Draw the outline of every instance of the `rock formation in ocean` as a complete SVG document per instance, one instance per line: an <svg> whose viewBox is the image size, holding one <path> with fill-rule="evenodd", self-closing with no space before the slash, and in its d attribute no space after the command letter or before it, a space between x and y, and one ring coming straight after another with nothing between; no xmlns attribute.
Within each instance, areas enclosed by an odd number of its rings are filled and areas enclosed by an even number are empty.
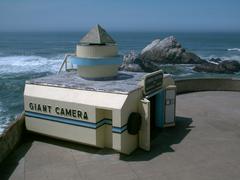
<svg viewBox="0 0 240 180"><path fill-rule="evenodd" d="M121 66L120 65L120 70L136 72L142 72L146 71L144 67L143 62L140 58L139 60L139 54L137 52L133 51L131 51L131 52L123 56L123 62Z"/></svg>
<svg viewBox="0 0 240 180"><path fill-rule="evenodd" d="M155 40L148 45L142 50L140 54L137 54L137 53L133 51L123 57L123 64L121 65L120 70L133 71L140 71L151 72L160 69L163 64L200 64L204 62L200 57L193 53L189 52L188 52L183 48L182 48L181 44L177 42L176 38L172 36L171 36L162 40L158 39Z"/></svg>
<svg viewBox="0 0 240 180"><path fill-rule="evenodd" d="M124 55L122 65L120 66L120 70L130 71L137 72L152 72L157 70L162 69L163 65L168 64L194 64L195 66L193 70L198 72L221 73L234 73L240 71L240 63L236 61L223 61L219 58L213 58L208 61L202 59L194 53L186 51L176 39L175 37L171 36L163 39L164 40L157 39L153 41L142 50L140 54L139 54L132 50L129 54Z"/></svg>
<svg viewBox="0 0 240 180"><path fill-rule="evenodd" d="M219 58L212 58L208 60L210 61L208 62L216 63L220 63L222 60Z"/></svg>
<svg viewBox="0 0 240 180"><path fill-rule="evenodd" d="M240 71L240 63L238 61L230 60L224 60L226 61L221 61L218 63L213 63L209 62L201 64L196 65L193 70L198 71L196 72L201 72L218 73L226 73L230 74L235 73Z"/></svg>
<svg viewBox="0 0 240 180"><path fill-rule="evenodd" d="M157 63L166 64L197 64L201 63L201 58L194 54L195 53L188 52L183 48L179 42L177 42L176 38L172 36L171 36L162 40L158 39L155 40L144 48L141 52L140 57L140 59L145 60L152 61Z"/></svg>

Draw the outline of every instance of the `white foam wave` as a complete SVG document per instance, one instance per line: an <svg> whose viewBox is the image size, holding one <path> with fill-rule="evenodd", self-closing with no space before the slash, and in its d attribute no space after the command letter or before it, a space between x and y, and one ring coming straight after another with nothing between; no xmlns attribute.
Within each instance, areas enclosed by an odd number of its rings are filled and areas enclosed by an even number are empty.
<svg viewBox="0 0 240 180"><path fill-rule="evenodd" d="M176 75L176 77L185 77L193 75L195 73L187 72L189 73L184 73Z"/></svg>
<svg viewBox="0 0 240 180"><path fill-rule="evenodd" d="M4 130L4 128L0 126L0 134L2 134Z"/></svg>
<svg viewBox="0 0 240 180"><path fill-rule="evenodd" d="M240 62L240 56L238 55L224 56L220 56L213 55L209 56L201 56L202 59L211 60L209 59L216 58L214 59L219 58L222 60L235 60Z"/></svg>
<svg viewBox="0 0 240 180"><path fill-rule="evenodd" d="M6 119L5 119L2 117L0 117L0 135L3 133L7 126L7 123L10 123L7 121L6 123ZM5 112L1 102L0 103L0 115Z"/></svg>
<svg viewBox="0 0 240 180"><path fill-rule="evenodd" d="M226 50L230 51L236 51L240 52L240 48L230 48Z"/></svg>
<svg viewBox="0 0 240 180"><path fill-rule="evenodd" d="M8 126L9 122L7 122L3 124L0 124L0 136Z"/></svg>
<svg viewBox="0 0 240 180"><path fill-rule="evenodd" d="M6 57L0 57L0 74L5 73L10 73L29 72L33 71L36 72L56 72L58 71L62 61L63 61L63 56L53 57L54 58L49 58L38 56L8 56Z"/></svg>
<svg viewBox="0 0 240 180"><path fill-rule="evenodd" d="M1 122L0 127L0 136L9 126L11 122L9 117L8 119L4 119L4 122Z"/></svg>

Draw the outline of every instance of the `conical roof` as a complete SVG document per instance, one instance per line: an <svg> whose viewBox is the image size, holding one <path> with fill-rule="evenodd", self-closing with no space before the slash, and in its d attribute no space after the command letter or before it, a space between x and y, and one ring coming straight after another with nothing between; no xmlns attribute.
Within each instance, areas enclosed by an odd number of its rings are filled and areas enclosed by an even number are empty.
<svg viewBox="0 0 240 180"><path fill-rule="evenodd" d="M80 41L80 44L105 44L109 43L114 44L116 43L113 39L100 25L97 25L91 29Z"/></svg>

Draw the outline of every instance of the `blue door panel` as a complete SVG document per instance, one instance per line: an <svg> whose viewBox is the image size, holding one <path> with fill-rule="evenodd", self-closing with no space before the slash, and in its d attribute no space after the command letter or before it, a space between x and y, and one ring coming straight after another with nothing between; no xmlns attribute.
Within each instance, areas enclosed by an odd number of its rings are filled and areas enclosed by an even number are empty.
<svg viewBox="0 0 240 180"><path fill-rule="evenodd" d="M165 90L162 90L156 95L155 106L154 108L156 108L155 111L155 123L156 127L160 127L160 128L164 127L164 123L165 111Z"/></svg>

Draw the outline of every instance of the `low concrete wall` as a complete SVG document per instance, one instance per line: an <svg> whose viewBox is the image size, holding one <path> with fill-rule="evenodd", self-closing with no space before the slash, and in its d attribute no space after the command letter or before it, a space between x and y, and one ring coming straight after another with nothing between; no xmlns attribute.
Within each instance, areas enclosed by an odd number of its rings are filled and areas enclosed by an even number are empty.
<svg viewBox="0 0 240 180"><path fill-rule="evenodd" d="M24 116L23 114L16 118L16 120L11 123L8 127L0 136L0 163L9 155L19 143L21 140L23 133L25 129L25 125L24 120L25 122Z"/></svg>
<svg viewBox="0 0 240 180"><path fill-rule="evenodd" d="M191 92L204 91L240 91L240 79L234 78L194 78L190 79L179 79L175 80L175 81L177 88L177 94L187 93Z"/></svg>

